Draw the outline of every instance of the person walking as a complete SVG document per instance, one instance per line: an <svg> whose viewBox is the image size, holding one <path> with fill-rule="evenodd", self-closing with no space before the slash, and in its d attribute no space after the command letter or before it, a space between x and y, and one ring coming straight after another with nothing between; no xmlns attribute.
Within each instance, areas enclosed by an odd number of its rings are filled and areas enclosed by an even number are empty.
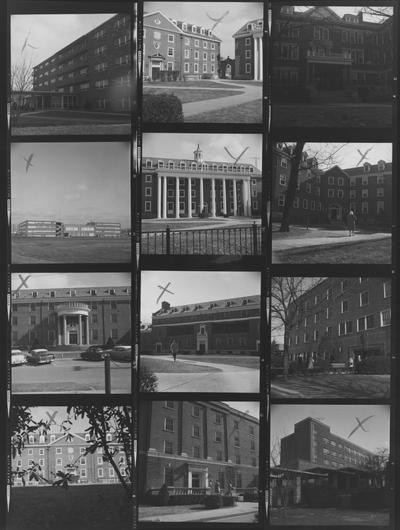
<svg viewBox="0 0 400 530"><path fill-rule="evenodd" d="M173 357L174 362L176 361L177 349L177 344L175 340L176 339L172 339L171 343L170 344L170 352Z"/></svg>
<svg viewBox="0 0 400 530"><path fill-rule="evenodd" d="M349 232L349 235L350 237L354 235L355 229L355 224L357 220L357 219L353 210L351 208L347 216L347 224Z"/></svg>

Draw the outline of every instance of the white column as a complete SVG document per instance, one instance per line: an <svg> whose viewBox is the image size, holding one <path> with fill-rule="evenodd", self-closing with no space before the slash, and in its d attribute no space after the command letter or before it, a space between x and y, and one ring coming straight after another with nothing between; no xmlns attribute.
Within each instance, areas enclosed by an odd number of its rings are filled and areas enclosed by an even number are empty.
<svg viewBox="0 0 400 530"><path fill-rule="evenodd" d="M243 179L242 182L242 192L243 208L243 212L244 216L248 216L248 206L247 185L246 180Z"/></svg>
<svg viewBox="0 0 400 530"><path fill-rule="evenodd" d="M162 196L161 198L162 192L162 185L161 181L162 177L158 175L157 179L158 183L157 198L157 219L161 219L161 202Z"/></svg>
<svg viewBox="0 0 400 530"><path fill-rule="evenodd" d="M204 206L204 194L203 181L203 177L201 177L200 180L200 214L203 210Z"/></svg>
<svg viewBox="0 0 400 530"><path fill-rule="evenodd" d="M58 331L58 345L62 345L62 341L61 326L61 319L58 315L57 317Z"/></svg>
<svg viewBox="0 0 400 530"><path fill-rule="evenodd" d="M258 62L258 57L259 53L258 48L258 38L255 37L254 40L254 58L253 62L254 66L254 80L257 80L259 75L258 70L259 63Z"/></svg>
<svg viewBox="0 0 400 530"><path fill-rule="evenodd" d="M226 188L226 179L224 179L222 180L223 188L223 206L224 214L226 214L228 213L227 209L227 205Z"/></svg>
<svg viewBox="0 0 400 530"><path fill-rule="evenodd" d="M89 316L90 315L86 316L86 343L87 345L90 344L89 329Z"/></svg>
<svg viewBox="0 0 400 530"><path fill-rule="evenodd" d="M247 180L247 188L248 206L248 215L251 216L251 189L250 180L251 179Z"/></svg>
<svg viewBox="0 0 400 530"><path fill-rule="evenodd" d="M259 79L262 80L263 80L263 39L261 36L259 39L259 60L260 70Z"/></svg>
<svg viewBox="0 0 400 530"><path fill-rule="evenodd" d="M215 187L215 180L213 177L211 180L211 217L216 217L216 206Z"/></svg>
<svg viewBox="0 0 400 530"><path fill-rule="evenodd" d="M163 195L162 210L163 210L162 214L162 218L165 219L167 218L167 178L165 175L163 178Z"/></svg>
<svg viewBox="0 0 400 530"><path fill-rule="evenodd" d="M175 213L175 217L178 218L180 217L179 210L179 199L180 201L179 192L179 177L175 177L176 181L175 201L175 207L176 211Z"/></svg>
<svg viewBox="0 0 400 530"><path fill-rule="evenodd" d="M67 335L66 318L65 314L64 316L63 314L63 321L64 339L64 345L68 345L69 343Z"/></svg>
<svg viewBox="0 0 400 530"><path fill-rule="evenodd" d="M83 341L82 332L82 315L79 314L79 345L82 345Z"/></svg>
<svg viewBox="0 0 400 530"><path fill-rule="evenodd" d="M188 181L188 199L187 197L188 218L191 218L192 216L192 199L191 194L192 190L191 183L191 179L189 176Z"/></svg>
<svg viewBox="0 0 400 530"><path fill-rule="evenodd" d="M236 179L233 179L233 215L236 216L237 214L237 194Z"/></svg>

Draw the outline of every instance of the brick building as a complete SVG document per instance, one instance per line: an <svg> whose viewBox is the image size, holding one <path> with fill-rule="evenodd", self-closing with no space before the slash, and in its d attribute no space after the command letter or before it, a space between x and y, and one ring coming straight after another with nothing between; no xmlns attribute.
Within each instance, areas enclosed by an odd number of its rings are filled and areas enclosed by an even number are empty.
<svg viewBox="0 0 400 530"><path fill-rule="evenodd" d="M263 77L263 19L259 18L245 23L238 31L234 33L233 37L235 41L235 79L250 79L262 81Z"/></svg>
<svg viewBox="0 0 400 530"><path fill-rule="evenodd" d="M392 222L392 163L379 160L375 165L365 162L363 166L343 169L336 165L325 171L319 169L317 159L304 152L298 174L298 182L296 195L291 214L291 223L298 224L314 224L343 227L346 223L346 216L351 208L355 212L357 219L357 226L372 226L388 230ZM280 143L275 145L273 157L273 188L272 215L274 221L279 221L282 215L291 167L292 148Z"/></svg>
<svg viewBox="0 0 400 530"><path fill-rule="evenodd" d="M355 444L350 441L332 433L329 426L314 418L309 417L296 423L292 434L282 437L281 442L280 465L287 468L305 470L319 467L319 466L331 469L337 469L349 467L360 468L372 460L375 454Z"/></svg>
<svg viewBox="0 0 400 530"><path fill-rule="evenodd" d="M250 352L256 355L259 350L260 338L260 295L204 302L182 306L171 307L169 303L164 301L160 310L153 314L151 330L147 329L141 334L142 342L141 349L142 353L168 353L170 349L170 342L175 339L179 353L210 353L241 354Z"/></svg>
<svg viewBox="0 0 400 530"><path fill-rule="evenodd" d="M384 278L327 278L298 297L289 308L290 317L286 325L285 332L287 337L289 356L290 360L306 359L311 355L316 359L347 363L350 357L363 359L369 356L379 356L390 358L391 352L391 280Z"/></svg>
<svg viewBox="0 0 400 530"><path fill-rule="evenodd" d="M131 79L132 71L131 36L132 32L130 15L126 13L116 15L54 54L33 68L33 90L29 97L29 104L37 109L52 108L59 108L89 110L99 109L113 111L130 111L131 105L133 84Z"/></svg>
<svg viewBox="0 0 400 530"><path fill-rule="evenodd" d="M225 490L229 482L238 490L255 489L258 485L259 419L220 402L154 401L144 401L140 403L139 416L138 465L138 495L157 493L163 484L169 487L169 491L178 490L180 494L191 493L210 493L216 480L220 483L221 491Z"/></svg>
<svg viewBox="0 0 400 530"><path fill-rule="evenodd" d="M226 215L251 217L261 215L261 172L253 164L210 161L204 160L203 152L198 145L192 159L184 158L157 158L144 156L142 162L143 187L142 200L142 217L164 219L169 218L196 217L202 214L212 217Z"/></svg>
<svg viewBox="0 0 400 530"><path fill-rule="evenodd" d="M11 325L12 334L11 339L13 347L33 347L37 346L58 347L70 346L77 347L86 347L92 344L105 344L110 337L115 343L124 344L131 344L131 287L81 287L75 288L40 289L20 289L12 292Z"/></svg>
<svg viewBox="0 0 400 530"><path fill-rule="evenodd" d="M18 224L15 235L25 237L87 237L92 238L121 237L121 224L112 222L95 222L91 221L85 224L77 223L64 223L59 221L41 220L26 220Z"/></svg>
<svg viewBox="0 0 400 530"><path fill-rule="evenodd" d="M335 100L340 93L340 101L383 102L390 102L392 90L393 38L393 16L383 16L381 21L367 21L361 9L358 14L346 14L341 17L332 9L327 6L316 6L300 12L295 6L284 6L278 4L273 8L272 21L273 57L272 72L273 78L272 83L273 95L276 100L309 101L321 96L325 92L328 101Z"/></svg>
<svg viewBox="0 0 400 530"><path fill-rule="evenodd" d="M44 479L52 481L58 478L54 476L58 471L72 473L72 484L107 484L118 483L119 481L114 469L110 463L103 459L103 451L100 447L93 454L85 452L90 445L90 435L83 433L73 433L65 434L59 433L38 434L34 433L29 435L28 440L21 453L12 458L11 468L14 473L14 486L23 486L22 477L17 475L23 470L27 470L36 464L42 469L39 473ZM123 447L117 443L110 432L107 437L110 448L118 450L116 459L121 476L126 476L127 459ZM29 470L24 478L27 486L35 486L46 485L46 481L29 480Z"/></svg>
<svg viewBox="0 0 400 530"><path fill-rule="evenodd" d="M144 79L156 81L160 79L171 80L192 80L204 78L218 78L218 64L221 40L216 37L210 29L191 23L175 20L165 15L160 11L144 14L143 55L143 61Z"/></svg>

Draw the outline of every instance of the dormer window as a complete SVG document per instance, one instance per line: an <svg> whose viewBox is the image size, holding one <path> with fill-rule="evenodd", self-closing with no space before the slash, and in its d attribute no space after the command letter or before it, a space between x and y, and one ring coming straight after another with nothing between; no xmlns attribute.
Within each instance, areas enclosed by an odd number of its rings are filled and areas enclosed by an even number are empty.
<svg viewBox="0 0 400 530"><path fill-rule="evenodd" d="M187 31L187 23L184 22L182 25L182 29L183 31Z"/></svg>
<svg viewBox="0 0 400 530"><path fill-rule="evenodd" d="M192 33L197 33L197 26L192 26Z"/></svg>
<svg viewBox="0 0 400 530"><path fill-rule="evenodd" d="M381 160L381 161L378 162L378 170L380 171L384 171L385 169L385 162Z"/></svg>

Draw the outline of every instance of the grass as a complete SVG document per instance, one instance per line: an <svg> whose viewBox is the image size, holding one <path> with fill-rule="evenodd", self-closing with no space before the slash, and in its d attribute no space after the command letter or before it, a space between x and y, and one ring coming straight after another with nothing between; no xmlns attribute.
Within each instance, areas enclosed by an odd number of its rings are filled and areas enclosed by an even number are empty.
<svg viewBox="0 0 400 530"><path fill-rule="evenodd" d="M198 114L185 118L184 122L201 122L224 123L262 123L262 100L260 99L234 106L231 106L215 111Z"/></svg>
<svg viewBox="0 0 400 530"><path fill-rule="evenodd" d="M223 90L220 89L216 90L211 90L191 89L186 91L183 89L175 92L170 89L157 88L155 89L149 89L145 91L145 94L168 94L175 95L178 97L182 104L213 99L220 98L224 98L228 96L243 94L243 92L230 90L229 89Z"/></svg>
<svg viewBox="0 0 400 530"><path fill-rule="evenodd" d="M380 528L389 524L389 510L380 510L370 511L349 509L331 508L312 508L288 507L286 508L271 508L269 520L271 525L293 525L294 528L307 528L310 526L321 526L325 525L334 527L342 525L350 526L355 525L365 528L365 526L378 526Z"/></svg>
<svg viewBox="0 0 400 530"><path fill-rule="evenodd" d="M392 106L388 104L343 105L339 103L334 105L318 104L282 104L278 103L272 106L272 125L275 127L304 127L305 123L309 127L370 127L387 128L392 127Z"/></svg>
<svg viewBox="0 0 400 530"><path fill-rule="evenodd" d="M389 264L391 261L391 237L379 240L359 242L352 244L347 243L343 244L324 245L303 247L277 251L273 251L273 263L280 263L345 263L368 264Z"/></svg>
<svg viewBox="0 0 400 530"><path fill-rule="evenodd" d="M12 488L11 494L10 511L7 530L21 530L25 529L34 530L114 530L127 530L131 528L130 518L131 511L129 499L119 483L111 485L82 485L72 486L67 490L56 487L18 487Z"/></svg>
<svg viewBox="0 0 400 530"><path fill-rule="evenodd" d="M390 398L390 375L384 375L342 374L316 374L312 376L290 376L286 381L280 378L273 379L271 391L272 397L288 397L285 393L280 392L279 389L274 389L273 385L300 393L295 397L316 398L338 398L365 399L369 398L380 399L385 399Z"/></svg>
<svg viewBox="0 0 400 530"><path fill-rule="evenodd" d="M196 356L196 360L203 361L209 363L224 364L247 368L256 369L258 370L260 367L260 358L257 356L253 356L245 355L247 356L235 355L222 355L213 356L205 355ZM191 358L192 356L188 357Z"/></svg>
<svg viewBox="0 0 400 530"><path fill-rule="evenodd" d="M179 362L178 358L176 362L171 361L171 357L169 357L164 360L159 359L155 359L150 356L141 356L140 362L142 367L144 367L156 373L193 373L216 372L220 372L221 370L216 368L212 368L205 366L198 366L200 365Z"/></svg>
<svg viewBox="0 0 400 530"><path fill-rule="evenodd" d="M12 237L12 263L80 263L91 262L102 263L129 262L131 258L131 242L130 238L105 239L67 238L34 238Z"/></svg>

